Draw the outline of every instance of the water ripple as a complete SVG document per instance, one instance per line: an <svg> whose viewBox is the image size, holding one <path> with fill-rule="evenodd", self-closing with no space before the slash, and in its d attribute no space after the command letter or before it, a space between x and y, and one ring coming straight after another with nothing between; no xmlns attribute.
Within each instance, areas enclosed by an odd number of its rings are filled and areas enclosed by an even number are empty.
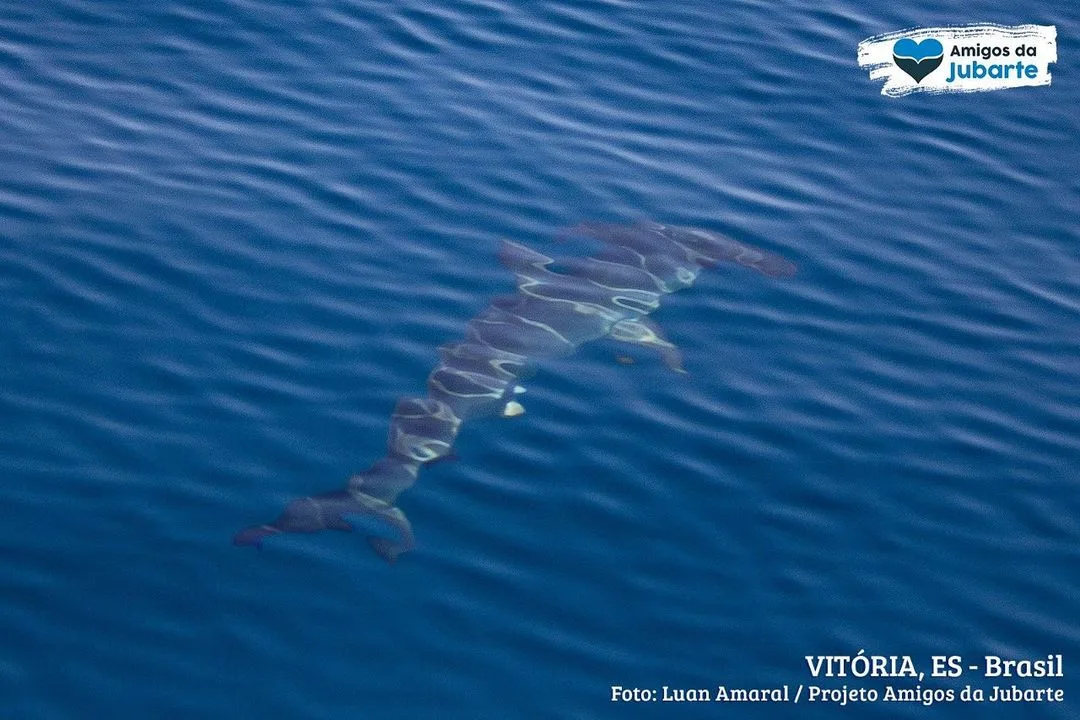
<svg viewBox="0 0 1080 720"><path fill-rule="evenodd" d="M135 3L52 0L0 12L0 280L6 323L0 350L0 466L3 470L5 599L0 605L0 715L15 717L222 715L273 717L383 716L604 716L610 685L751 686L804 682L803 655L832 652L1037 656L1080 648L1080 627L1067 611L1076 595L1080 378L1080 257L1076 250L1075 62L1062 51L1052 88L889 101L854 67L855 44L884 29L957 21L929 2L883 10L795 2L779 9L756 2L663 5L629 2L319 2ZM560 226L588 219L649 219L714 228L792 258L801 272L783 283L723 267L672 298L655 317L683 349L690 377L674 377L652 356L614 363L623 350L601 344L539 369L516 422L478 421L460 435L460 461L436 465L401 500L418 533L418 551L394 568L381 567L354 536L291 538L254 556L233 552L231 532L297 494L331 488L380 455L395 398L420 392L439 344L461 336L468 319L514 283L494 258L500 236L556 253L580 250L552 241ZM1007 22L1054 21L1062 39L1077 35L1076 19L983 4L968 13Z"/></svg>

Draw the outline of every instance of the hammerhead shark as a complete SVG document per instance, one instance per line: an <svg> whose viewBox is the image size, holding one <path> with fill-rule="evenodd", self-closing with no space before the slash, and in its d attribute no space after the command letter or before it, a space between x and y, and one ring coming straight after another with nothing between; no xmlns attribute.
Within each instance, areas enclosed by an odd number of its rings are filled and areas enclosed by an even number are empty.
<svg viewBox="0 0 1080 720"><path fill-rule="evenodd" d="M386 456L350 478L343 488L292 500L275 521L246 528L235 535L233 544L261 546L264 539L277 533L314 533L325 529L352 531L357 523L378 555L391 564L415 545L411 524L396 503L400 493L413 485L421 467L450 456L462 423L481 416L514 417L525 411L517 399L525 389L518 383L533 375L538 360L569 355L582 343L603 338L652 348L672 371L684 372L680 351L647 316L659 308L661 296L692 286L700 270L727 260L775 278L793 276L796 266L779 256L707 230L645 222L628 225L587 222L568 229L564 234L601 241L604 250L590 257L552 258L518 243L504 240L498 254L499 261L517 277L517 292L497 297L467 324L465 337L437 348L441 359L427 378L427 396L400 398L391 417Z"/></svg>

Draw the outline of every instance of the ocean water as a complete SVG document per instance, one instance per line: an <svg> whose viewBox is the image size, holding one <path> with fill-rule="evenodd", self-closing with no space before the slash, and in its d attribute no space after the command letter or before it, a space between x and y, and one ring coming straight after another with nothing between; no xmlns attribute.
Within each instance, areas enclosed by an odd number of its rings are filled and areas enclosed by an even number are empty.
<svg viewBox="0 0 1080 720"><path fill-rule="evenodd" d="M907 3L885 10L843 2L470 2L47 0L0 4L0 552L0 718L140 718L1077 717L1080 652L1080 278L1077 9L1065 3ZM458 460L429 468L399 502L417 530L418 548L388 567L353 533L276 538L261 551L231 546L236 529L274 517L290 497L331 489L381 455L394 399L421 392L438 344L460 337L469 318L514 284L494 256L503 236L555 254L559 229L586 219L630 222L643 218L722 231L796 261L799 275L776 281L730 265L707 273L653 316L683 351L689 376L673 375L656 358L598 343L543 367L528 384L523 418L470 423L457 442ZM855 63L857 42L887 30L975 21L1056 24L1059 52L1050 88L888 99ZM611 703L611 688L915 686L913 679L812 678L805 655L911 655L929 688L1064 687L1065 703L790 705ZM1065 679L929 678L931 656L1039 658L1063 654Z"/></svg>

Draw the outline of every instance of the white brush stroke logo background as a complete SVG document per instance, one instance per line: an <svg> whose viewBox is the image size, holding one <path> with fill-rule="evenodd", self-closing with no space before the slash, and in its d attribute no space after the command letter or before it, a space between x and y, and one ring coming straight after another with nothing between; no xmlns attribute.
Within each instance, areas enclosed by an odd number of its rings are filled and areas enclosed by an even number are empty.
<svg viewBox="0 0 1080 720"><path fill-rule="evenodd" d="M979 24L934 28L915 28L871 37L859 44L857 57L860 68L868 69L871 80L885 80L881 93L894 98L916 92L942 93L951 92L973 92L1046 85L1052 83L1048 65L1057 61L1056 27L1035 25L1004 26L989 24ZM945 47L942 64L918 83L893 62L893 48L896 42L907 37L916 43L928 38L937 39ZM989 57L952 54L955 48L976 48L1008 48L1008 56ZM1012 65L1008 78L989 77L990 65ZM965 70L970 72L973 61L987 68L987 74L981 77L958 77ZM1017 63L1035 66L1035 77L1028 77L1029 72L1017 71ZM1016 46L1034 47L1034 55L1026 54L1017 58Z"/></svg>

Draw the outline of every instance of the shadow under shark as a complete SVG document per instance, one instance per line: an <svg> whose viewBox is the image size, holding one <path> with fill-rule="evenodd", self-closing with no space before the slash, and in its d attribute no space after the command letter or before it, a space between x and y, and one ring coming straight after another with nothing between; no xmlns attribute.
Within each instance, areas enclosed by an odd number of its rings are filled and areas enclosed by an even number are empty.
<svg viewBox="0 0 1080 720"><path fill-rule="evenodd" d="M328 529L345 531L362 530L376 553L390 563L415 546L411 524L395 504L400 493L415 483L421 467L448 456L463 422L481 416L517 416L525 411L515 398L524 389L518 384L532 373L535 360L568 355L584 342L605 338L655 349L669 368L683 373L680 352L647 316L659 307L661 296L691 286L700 270L727 261L746 266L772 278L793 276L797 267L779 256L705 230L646 222L628 225L587 222L573 227L564 233L602 241L604 250L593 256L554 259L516 243L504 240L497 257L517 278L517 293L497 297L467 324L466 338L439 347L440 361L427 378L427 396L400 398L391 417L387 453L369 468L352 476L344 488L292 500L275 522L248 527L235 535L234 545L260 545L266 537L280 533L310 533Z"/></svg>

